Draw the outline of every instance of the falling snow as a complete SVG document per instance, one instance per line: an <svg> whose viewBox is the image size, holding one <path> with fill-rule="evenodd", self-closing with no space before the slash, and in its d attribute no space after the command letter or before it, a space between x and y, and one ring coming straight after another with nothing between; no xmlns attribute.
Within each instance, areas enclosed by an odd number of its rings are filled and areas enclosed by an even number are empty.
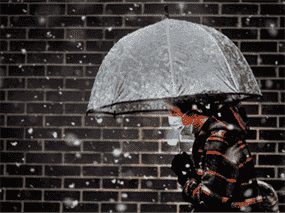
<svg viewBox="0 0 285 213"><path fill-rule="evenodd" d="M75 183L73 183L69 185L69 188L74 188L75 187Z"/></svg>
<svg viewBox="0 0 285 213"><path fill-rule="evenodd" d="M13 142L15 143L11 142L11 145L16 146L17 144L17 142Z"/></svg>
<svg viewBox="0 0 285 213"><path fill-rule="evenodd" d="M121 152L121 150L119 149L114 149L113 151L113 155L117 157L120 156Z"/></svg>
<svg viewBox="0 0 285 213"><path fill-rule="evenodd" d="M32 134L33 130L31 127L28 131L29 134Z"/></svg>

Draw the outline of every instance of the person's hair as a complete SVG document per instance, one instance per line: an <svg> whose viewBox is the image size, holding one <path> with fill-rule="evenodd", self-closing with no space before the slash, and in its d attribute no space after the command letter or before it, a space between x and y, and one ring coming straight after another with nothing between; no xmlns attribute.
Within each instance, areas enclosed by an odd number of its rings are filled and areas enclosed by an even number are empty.
<svg viewBox="0 0 285 213"><path fill-rule="evenodd" d="M188 115L188 116L192 114L202 115L210 117L214 116L215 117L222 121L227 121L225 122L233 123L239 126L240 126L240 121L244 127L248 130L248 125L247 127L248 119L245 109L241 104L242 103L235 101L237 102L225 103L221 104L211 103L203 104L205 103L185 103L178 106L177 106L183 114ZM218 113L221 113L221 116L218 116ZM197 105L194 107L193 109L193 105Z"/></svg>

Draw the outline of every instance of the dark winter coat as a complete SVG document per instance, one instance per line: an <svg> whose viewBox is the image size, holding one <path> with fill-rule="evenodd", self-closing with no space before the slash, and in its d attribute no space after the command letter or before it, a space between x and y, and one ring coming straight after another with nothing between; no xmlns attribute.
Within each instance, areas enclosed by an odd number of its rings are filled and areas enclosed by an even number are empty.
<svg viewBox="0 0 285 213"><path fill-rule="evenodd" d="M270 185L262 181L257 180L252 156L245 141L246 137L246 130L243 125L242 120L235 108L220 109L226 117L216 115L209 118L203 126L201 130L197 133L192 152L194 164L187 154L183 152L183 156L174 158L172 165L172 169L178 176L178 181L183 187L183 198L194 205L195 211L204 212L234 212L245 211L262 212L267 211L278 212L278 198L276 193ZM187 174L183 174L182 171L187 171ZM183 164L180 159L184 159Z"/></svg>

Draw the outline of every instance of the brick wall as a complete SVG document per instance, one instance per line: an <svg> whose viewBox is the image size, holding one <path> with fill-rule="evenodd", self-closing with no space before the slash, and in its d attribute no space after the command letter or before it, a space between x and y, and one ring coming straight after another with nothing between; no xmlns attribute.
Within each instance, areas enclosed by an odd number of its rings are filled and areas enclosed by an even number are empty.
<svg viewBox="0 0 285 213"><path fill-rule="evenodd" d="M187 205L182 199L180 186L177 182L177 178L169 167L178 147L170 144L166 140L178 137L169 129L166 113L120 116L115 119L111 116L97 117L93 114L85 118L85 113L96 74L103 59L113 45L122 37L138 29L163 19L164 9L164 2L157 0L142 1L132 0L34 0L1 0L1 38L0 95L1 100L0 127L1 160L0 165L1 190L0 191L1 211L32 212L50 211L59 212L71 211L82 212L108 212L112 211L139 212L188 212ZM261 87L264 97L260 103L253 100L243 103L248 113L251 130L248 140L255 162L259 178L271 184L278 193L280 204L280 211L285 211L285 140L284 93L285 61L284 57L285 49L284 35L285 23L285 0L189 0L184 2L164 1L169 7L170 18L186 20L211 26L219 30L227 36L240 48L251 67ZM189 138L182 143L183 150L189 152L193 139Z"/></svg>

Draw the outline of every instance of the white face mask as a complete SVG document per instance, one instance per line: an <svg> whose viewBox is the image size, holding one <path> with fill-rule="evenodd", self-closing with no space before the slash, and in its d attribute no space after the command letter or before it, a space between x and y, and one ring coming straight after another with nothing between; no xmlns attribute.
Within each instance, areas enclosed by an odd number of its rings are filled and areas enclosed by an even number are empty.
<svg viewBox="0 0 285 213"><path fill-rule="evenodd" d="M168 116L169 125L174 129L181 132L185 126L184 125L182 121L182 118L179 116Z"/></svg>
<svg viewBox="0 0 285 213"><path fill-rule="evenodd" d="M182 132L182 134L192 134L193 132L192 125L189 125L185 126L182 121L182 118L179 116L168 116L169 125L176 131L180 133ZM182 131L183 129L183 133Z"/></svg>

